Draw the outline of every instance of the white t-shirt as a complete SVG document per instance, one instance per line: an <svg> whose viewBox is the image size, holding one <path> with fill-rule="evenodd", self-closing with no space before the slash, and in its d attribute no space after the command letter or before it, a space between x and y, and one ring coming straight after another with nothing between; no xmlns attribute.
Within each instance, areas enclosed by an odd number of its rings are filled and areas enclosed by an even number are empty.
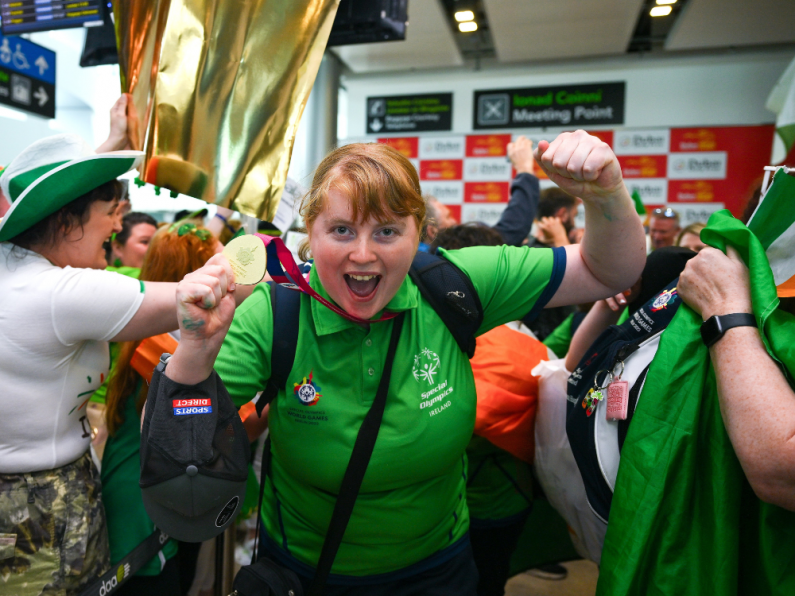
<svg viewBox="0 0 795 596"><path fill-rule="evenodd" d="M118 334L132 318L143 301L143 284L137 280L115 273L98 270L55 266L39 254L5 243L0 243L0 473L26 473L59 467L76 460L89 449L90 427L86 414L88 399L105 379L109 370L108 340Z"/></svg>

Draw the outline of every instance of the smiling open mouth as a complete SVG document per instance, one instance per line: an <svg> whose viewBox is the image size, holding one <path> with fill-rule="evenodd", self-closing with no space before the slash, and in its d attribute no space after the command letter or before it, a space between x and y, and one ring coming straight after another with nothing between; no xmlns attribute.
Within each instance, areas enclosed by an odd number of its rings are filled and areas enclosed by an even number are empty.
<svg viewBox="0 0 795 596"><path fill-rule="evenodd" d="M345 280L350 290L356 297L365 299L370 297L374 294L381 279L381 276L377 275L364 275L344 274Z"/></svg>

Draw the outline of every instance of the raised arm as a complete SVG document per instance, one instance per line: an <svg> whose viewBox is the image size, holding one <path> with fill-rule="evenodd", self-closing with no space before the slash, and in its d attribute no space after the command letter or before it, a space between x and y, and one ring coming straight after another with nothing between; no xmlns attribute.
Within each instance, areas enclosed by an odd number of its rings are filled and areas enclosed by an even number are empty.
<svg viewBox="0 0 795 596"><path fill-rule="evenodd" d="M517 174L510 187L511 195L510 201L497 223L493 226L502 236L506 244L520 246L528 236L537 212L540 192L538 179L533 173L533 142L521 135L516 141L508 144L507 150L508 156Z"/></svg>
<svg viewBox="0 0 795 596"><path fill-rule="evenodd" d="M210 376L217 356L234 317L235 305L235 292L234 275L227 259L222 255L216 255L205 267L185 277L178 285L176 311L181 333L180 342L165 371L166 376L176 382L187 385L192 385L202 382Z"/></svg>
<svg viewBox="0 0 795 596"><path fill-rule="evenodd" d="M568 193L583 200L586 220L583 243L565 247L567 258L566 270L561 285L547 306L551 307L589 302L615 295L633 284L639 276L645 263L645 238L643 228L622 178L620 166L614 153L606 143L581 130L573 133L562 133L551 144L541 140L536 150L536 159L552 181Z"/></svg>
<svg viewBox="0 0 795 596"><path fill-rule="evenodd" d="M752 327L737 327L728 330L722 338L710 347L710 357L715 373L722 417L730 439L747 478L758 497L764 501L795 511L795 394L780 369L767 353L758 330ZM736 251L730 247L727 255L716 249L707 247L688 262L677 286L682 299L706 320L713 316L752 311L747 269ZM791 331L795 341L795 329Z"/></svg>
<svg viewBox="0 0 795 596"><path fill-rule="evenodd" d="M143 302L136 313L130 321L111 341L133 341L175 330L179 327L177 307L179 298L178 283L154 282L144 282L145 289ZM200 269L188 275L182 283L186 280L205 275L217 275L219 266L222 270L229 267L228 262L223 255L218 254L214 256ZM253 292L254 286L241 286L240 290L235 292L233 302L239 304ZM233 277L230 269L229 279L231 284Z"/></svg>

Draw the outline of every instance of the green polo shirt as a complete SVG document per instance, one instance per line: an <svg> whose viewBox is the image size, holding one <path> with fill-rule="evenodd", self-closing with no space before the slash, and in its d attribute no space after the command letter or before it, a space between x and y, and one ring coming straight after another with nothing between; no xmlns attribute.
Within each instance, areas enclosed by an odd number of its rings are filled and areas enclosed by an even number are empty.
<svg viewBox="0 0 795 596"><path fill-rule="evenodd" d="M332 569L334 575L368 576L399 571L450 547L466 536L469 520L466 499L466 448L474 428L476 394L470 362L436 313L408 276L386 309L408 312L397 349L386 407L379 435L350 521ZM315 567L358 430L377 392L393 322L374 323L368 330L338 315L304 293L302 297L296 359L286 387L271 404L272 470L266 483L262 514L266 533L292 560ZM565 265L565 252L504 246L471 248L443 253L470 276L485 311L480 333L524 316L539 302L547 301L560 282ZM215 367L238 407L264 388L271 372L272 316L269 288L260 285L237 311ZM309 282L322 296L329 299L313 268Z"/></svg>

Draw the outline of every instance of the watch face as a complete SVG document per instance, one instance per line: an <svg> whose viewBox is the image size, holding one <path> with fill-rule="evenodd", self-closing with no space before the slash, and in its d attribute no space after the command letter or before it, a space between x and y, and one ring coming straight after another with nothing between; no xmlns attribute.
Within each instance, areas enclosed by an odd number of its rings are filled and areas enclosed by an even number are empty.
<svg viewBox="0 0 795 596"><path fill-rule="evenodd" d="M702 339L708 348L717 341L723 335L719 325L718 318L713 316L702 324L700 330Z"/></svg>

